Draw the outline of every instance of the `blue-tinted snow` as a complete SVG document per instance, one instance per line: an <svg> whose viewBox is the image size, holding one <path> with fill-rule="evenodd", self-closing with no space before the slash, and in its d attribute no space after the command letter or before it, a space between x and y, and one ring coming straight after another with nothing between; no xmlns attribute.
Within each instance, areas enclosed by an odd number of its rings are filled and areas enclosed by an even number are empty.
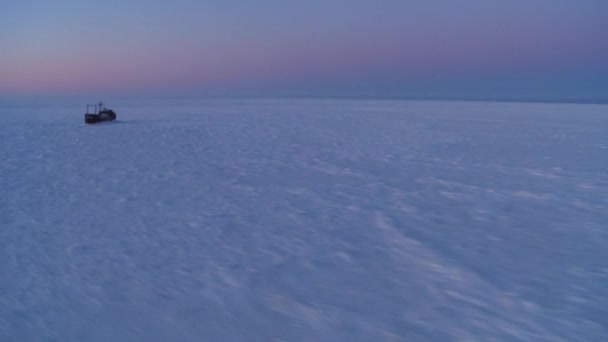
<svg viewBox="0 0 608 342"><path fill-rule="evenodd" d="M608 341L608 106L547 104L369 101L216 101L158 101L113 103L120 119L116 123L84 126L82 105L0 107L0 341L358 341L427 340Z"/></svg>

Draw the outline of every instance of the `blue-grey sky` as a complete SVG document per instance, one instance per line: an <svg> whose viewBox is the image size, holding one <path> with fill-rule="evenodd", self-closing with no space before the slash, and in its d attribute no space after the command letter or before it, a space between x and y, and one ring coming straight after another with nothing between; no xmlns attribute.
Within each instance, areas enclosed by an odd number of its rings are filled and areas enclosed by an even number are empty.
<svg viewBox="0 0 608 342"><path fill-rule="evenodd" d="M0 96L62 96L100 94L191 96L266 96L441 98L574 101L608 101L608 0L462 0L456 1L422 0L319 0L297 1L182 0L168 1L118 0L30 0L12 1L0 0Z"/></svg>

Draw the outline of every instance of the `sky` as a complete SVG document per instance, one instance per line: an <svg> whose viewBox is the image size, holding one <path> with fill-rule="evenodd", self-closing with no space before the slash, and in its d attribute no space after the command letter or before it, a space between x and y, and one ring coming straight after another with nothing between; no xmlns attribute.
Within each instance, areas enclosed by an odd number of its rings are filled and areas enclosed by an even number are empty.
<svg viewBox="0 0 608 342"><path fill-rule="evenodd" d="M296 1L264 0L173 0L169 1L133 0L0 0L0 98L30 97L109 96L312 97L462 99L608 102L608 0L318 0Z"/></svg>

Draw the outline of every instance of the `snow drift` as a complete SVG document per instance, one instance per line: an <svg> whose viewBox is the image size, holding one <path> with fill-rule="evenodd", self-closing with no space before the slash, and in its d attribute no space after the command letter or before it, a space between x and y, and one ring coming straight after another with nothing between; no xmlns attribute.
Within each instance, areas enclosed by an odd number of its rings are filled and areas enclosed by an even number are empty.
<svg viewBox="0 0 608 342"><path fill-rule="evenodd" d="M117 122L86 127L79 106L0 106L0 341L113 341L231 341L480 340L563 341L608 339L608 121L608 106L547 104L379 101L286 101L185 100L111 103L121 115Z"/></svg>

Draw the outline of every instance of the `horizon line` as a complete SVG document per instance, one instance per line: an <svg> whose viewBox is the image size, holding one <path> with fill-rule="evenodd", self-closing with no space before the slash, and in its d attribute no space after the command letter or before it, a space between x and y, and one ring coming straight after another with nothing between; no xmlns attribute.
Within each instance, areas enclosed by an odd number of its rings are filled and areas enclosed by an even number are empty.
<svg viewBox="0 0 608 342"><path fill-rule="evenodd" d="M156 95L134 95L128 96L102 95L101 97L117 101L134 100L333 100L356 101L416 101L449 102L477 102L500 103L561 104L575 104L608 105L608 99L594 99L596 98L580 99L529 98L517 97L471 97L409 96L358 96L336 95L317 96L305 95L275 96L252 95L248 96L225 95L221 96L205 95L162 96ZM38 102L62 102L77 101L88 96L85 95L76 95L74 96L30 96L4 97L0 96L0 106L7 104L18 104L27 105L27 101L34 105Z"/></svg>

